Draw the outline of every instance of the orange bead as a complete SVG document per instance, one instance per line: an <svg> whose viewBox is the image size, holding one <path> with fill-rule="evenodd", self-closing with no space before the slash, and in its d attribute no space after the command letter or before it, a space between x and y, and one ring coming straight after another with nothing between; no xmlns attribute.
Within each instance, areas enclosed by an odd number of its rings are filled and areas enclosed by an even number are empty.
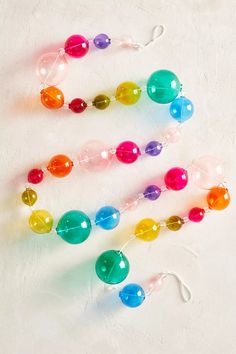
<svg viewBox="0 0 236 354"><path fill-rule="evenodd" d="M43 105L49 109L57 109L62 107L64 103L64 96L61 90L53 86L49 86L41 91L41 101Z"/></svg>
<svg viewBox="0 0 236 354"><path fill-rule="evenodd" d="M47 168L50 173L56 177L60 177L59 178L67 176L71 171L73 167L73 163L70 159L70 158L64 155L56 155L50 160L48 165Z"/></svg>
<svg viewBox="0 0 236 354"><path fill-rule="evenodd" d="M229 190L223 187L216 186L216 187L211 188L207 196L207 202L210 209L218 210L222 210L226 208L229 205L230 201L230 196L228 191Z"/></svg>

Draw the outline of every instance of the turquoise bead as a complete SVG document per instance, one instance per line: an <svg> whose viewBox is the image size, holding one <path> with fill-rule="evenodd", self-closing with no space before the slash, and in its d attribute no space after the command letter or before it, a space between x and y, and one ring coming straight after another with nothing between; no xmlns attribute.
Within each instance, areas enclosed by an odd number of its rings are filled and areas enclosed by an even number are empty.
<svg viewBox="0 0 236 354"><path fill-rule="evenodd" d="M97 212L95 221L96 225L106 230L110 230L115 228L119 223L120 219L120 214L119 210L111 206L105 206L100 209Z"/></svg>
<svg viewBox="0 0 236 354"><path fill-rule="evenodd" d="M83 242L87 239L90 234L92 226L89 218L86 214L81 211L76 210L73 210L66 212L60 219L56 228L56 230L57 234L61 237L67 242L73 244L78 244Z"/></svg>
<svg viewBox="0 0 236 354"><path fill-rule="evenodd" d="M158 103L165 104L173 101L177 96L181 90L181 86L180 82L178 78L173 72L166 70L160 70L153 73L148 80L147 85L147 92L150 98L154 101Z"/></svg>

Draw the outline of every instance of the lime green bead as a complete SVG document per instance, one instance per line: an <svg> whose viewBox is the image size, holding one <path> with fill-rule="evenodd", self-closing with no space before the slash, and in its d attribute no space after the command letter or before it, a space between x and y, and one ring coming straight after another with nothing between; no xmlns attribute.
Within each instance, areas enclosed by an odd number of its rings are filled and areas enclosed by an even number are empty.
<svg viewBox="0 0 236 354"><path fill-rule="evenodd" d="M182 226L184 223L183 219L181 217L177 216L173 216L169 217L166 221L166 225L168 229L172 231L176 231L180 230Z"/></svg>
<svg viewBox="0 0 236 354"><path fill-rule="evenodd" d="M93 105L98 109L103 110L107 108L109 106L110 102L110 98L107 96L102 94L97 96L96 96L94 100L93 101Z"/></svg>
<svg viewBox="0 0 236 354"><path fill-rule="evenodd" d="M165 104L173 101L177 96L181 90L181 86L180 82L178 78L173 72L166 70L160 70L153 73L148 80L147 85L147 92L150 98L154 101L158 103Z"/></svg>
<svg viewBox="0 0 236 354"><path fill-rule="evenodd" d="M134 233L136 237L144 241L148 242L152 241L158 237L160 230L160 224L154 220L149 218L147 218L142 220L136 225L135 231Z"/></svg>
<svg viewBox="0 0 236 354"><path fill-rule="evenodd" d="M23 203L29 206L33 206L37 200L37 194L34 190L30 188L26 188L26 189L22 194L22 199Z"/></svg>
<svg viewBox="0 0 236 354"><path fill-rule="evenodd" d="M44 210L34 210L31 215L29 219L29 225L33 232L40 234L48 233L52 230L53 224L53 218L51 214L48 211Z"/></svg>
<svg viewBox="0 0 236 354"><path fill-rule="evenodd" d="M123 82L117 87L116 94L116 99L121 103L125 105L131 105L136 103L139 99L141 95L141 91L140 87L136 84L132 82Z"/></svg>

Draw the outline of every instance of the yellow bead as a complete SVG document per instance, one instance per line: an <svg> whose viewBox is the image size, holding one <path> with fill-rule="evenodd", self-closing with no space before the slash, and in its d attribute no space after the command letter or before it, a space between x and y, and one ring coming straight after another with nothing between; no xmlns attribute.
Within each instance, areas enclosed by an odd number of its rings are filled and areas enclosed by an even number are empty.
<svg viewBox="0 0 236 354"><path fill-rule="evenodd" d="M37 194L34 190L30 188L26 188L26 189L22 194L22 199L23 203L29 206L33 206L37 200Z"/></svg>
<svg viewBox="0 0 236 354"><path fill-rule="evenodd" d="M123 82L125 83L121 83L117 88L116 93L116 99L121 103L127 105L131 105L136 103L139 99L141 95L141 91L140 87L136 84L132 82Z"/></svg>
<svg viewBox="0 0 236 354"><path fill-rule="evenodd" d="M142 220L136 225L135 232L135 236L140 239L147 242L152 241L158 237L160 230L160 224L154 220L152 219L147 218Z"/></svg>
<svg viewBox="0 0 236 354"><path fill-rule="evenodd" d="M51 214L48 211L44 210L34 210L31 215L29 219L29 225L33 232L40 234L48 233L52 230L53 224L53 218Z"/></svg>

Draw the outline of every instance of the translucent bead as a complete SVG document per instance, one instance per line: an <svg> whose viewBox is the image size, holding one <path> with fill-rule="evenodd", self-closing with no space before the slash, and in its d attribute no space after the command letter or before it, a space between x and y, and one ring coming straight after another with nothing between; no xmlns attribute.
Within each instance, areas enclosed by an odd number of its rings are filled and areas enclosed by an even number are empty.
<svg viewBox="0 0 236 354"><path fill-rule="evenodd" d="M97 172L103 170L109 166L113 157L113 155L109 148L103 143L99 141L94 140L86 143L81 149L78 155L78 160L81 167L86 170L89 171Z"/></svg>
<svg viewBox="0 0 236 354"><path fill-rule="evenodd" d="M121 207L121 212L130 209L128 210L132 210L134 209L138 206L140 201L139 197L135 196L130 196L132 197L129 197L125 200L124 205L125 206Z"/></svg>
<svg viewBox="0 0 236 354"><path fill-rule="evenodd" d="M93 42L95 46L99 49L104 49L108 47L111 44L111 40L107 34L106 34L100 33L102 34L98 34L94 39Z"/></svg>
<svg viewBox="0 0 236 354"><path fill-rule="evenodd" d="M65 77L67 73L68 67L67 62L65 56L58 52L53 52L51 53L47 53L41 56L38 61L36 69L36 73L41 83L45 84L49 86L54 86L59 84Z"/></svg>
<svg viewBox="0 0 236 354"><path fill-rule="evenodd" d="M154 276L149 279L147 285L147 291L150 295L153 291L159 291L161 288L163 284L163 276L162 274L158 274Z"/></svg>
<svg viewBox="0 0 236 354"><path fill-rule="evenodd" d="M169 127L171 128L166 129L163 134L163 139L166 144L172 143L176 143L180 141L181 137L181 131L179 127Z"/></svg>
<svg viewBox="0 0 236 354"><path fill-rule="evenodd" d="M205 214L205 210L201 208L197 207L193 207L195 208L192 208L189 212L188 216L189 220L193 222L197 222L197 223L203 220Z"/></svg>
<svg viewBox="0 0 236 354"><path fill-rule="evenodd" d="M51 214L48 211L44 210L34 210L31 215L29 219L29 225L33 232L40 234L48 233L52 230L53 224L53 218Z"/></svg>
<svg viewBox="0 0 236 354"><path fill-rule="evenodd" d="M176 191L181 190L186 187L186 186L188 182L188 175L186 170L182 168L178 167L174 167L167 172L164 178L165 180L166 187L171 190L175 190Z"/></svg>
<svg viewBox="0 0 236 354"><path fill-rule="evenodd" d="M105 206L98 210L98 211L96 214L95 222L97 226L99 226L104 229L106 230L110 230L115 228L119 223L120 219L120 211L115 208L111 206Z"/></svg>
<svg viewBox="0 0 236 354"><path fill-rule="evenodd" d="M110 98L107 96L102 94L97 96L96 96L92 103L93 103L93 107L94 105L97 109L102 110L106 109L109 106L110 102Z"/></svg>
<svg viewBox="0 0 236 354"><path fill-rule="evenodd" d="M37 200L37 194L34 190L30 188L26 188L26 189L22 194L22 199L23 203L29 206L33 206Z"/></svg>
<svg viewBox="0 0 236 354"><path fill-rule="evenodd" d="M128 284L119 292L119 296L123 304L127 306L128 307L134 308L140 306L143 302L145 298L145 294L143 289L140 285L136 284Z"/></svg>
<svg viewBox="0 0 236 354"><path fill-rule="evenodd" d="M49 109L58 109L62 107L64 103L64 96L61 90L56 87L52 86L50 86L42 90L41 91L41 101L44 106Z"/></svg>
<svg viewBox="0 0 236 354"><path fill-rule="evenodd" d="M129 141L126 141L119 144L116 150L116 156L119 161L124 163L129 164L135 162L141 154L140 151L139 147L133 142Z"/></svg>
<svg viewBox="0 0 236 354"><path fill-rule="evenodd" d="M29 183L36 184L40 183L43 180L44 174L43 170L39 169L35 169L37 168L30 170L27 177Z"/></svg>
<svg viewBox="0 0 236 354"><path fill-rule="evenodd" d="M68 157L64 155L57 155L53 157L52 157L47 167L48 171L54 176L60 178L67 176L71 171L73 167L73 163L71 159Z"/></svg>
<svg viewBox="0 0 236 354"><path fill-rule="evenodd" d="M117 284L121 282L128 276L129 270L129 262L125 255L120 251L114 250L110 250L103 252L98 258L95 265L95 267L96 273L99 278L99 279L108 284Z"/></svg>
<svg viewBox="0 0 236 354"><path fill-rule="evenodd" d="M166 226L169 230L173 231L177 231L181 229L181 228L184 223L183 219L180 217L176 216L173 216L169 217L166 221Z"/></svg>
<svg viewBox="0 0 236 354"><path fill-rule="evenodd" d="M66 53L71 56L75 58L80 58L86 55L89 49L89 43L87 39L81 35L76 35L78 34L70 36L67 40L66 40L64 48Z"/></svg>
<svg viewBox="0 0 236 354"><path fill-rule="evenodd" d="M135 231L134 233L136 237L144 241L148 242L152 241L158 237L160 230L160 224L154 220L152 219L147 218L142 220L136 225Z"/></svg>
<svg viewBox="0 0 236 354"><path fill-rule="evenodd" d="M156 200L160 197L161 193L161 189L157 186L155 185L151 185L147 187L144 192L144 197L152 201Z"/></svg>
<svg viewBox="0 0 236 354"><path fill-rule="evenodd" d="M183 96L180 96L173 101L170 106L170 113L172 117L180 123L182 123L191 118L194 112L194 108L192 103L190 100Z"/></svg>
<svg viewBox="0 0 236 354"><path fill-rule="evenodd" d="M134 47L134 42L132 37L127 35L123 36L119 41L119 46L123 48L130 48Z"/></svg>
<svg viewBox="0 0 236 354"><path fill-rule="evenodd" d="M148 143L145 148L145 153L151 156L157 156L161 153L163 146L162 144L157 141L152 141Z"/></svg>
<svg viewBox="0 0 236 354"><path fill-rule="evenodd" d="M71 244L79 244L83 242L89 237L92 227L91 222L89 218L86 214L81 211L76 210L72 210L65 213L60 219L56 228L56 231L59 236L65 241Z"/></svg>
<svg viewBox="0 0 236 354"><path fill-rule="evenodd" d="M79 98L76 98L74 99L70 102L68 107L75 113L81 113L87 108L87 104L83 99Z"/></svg>
<svg viewBox="0 0 236 354"><path fill-rule="evenodd" d="M116 94L116 99L121 103L125 105L131 105L136 103L139 99L141 95L141 91L140 87L136 84L132 82L123 82L117 87Z"/></svg>
<svg viewBox="0 0 236 354"><path fill-rule="evenodd" d="M153 73L148 80L147 85L147 92L152 101L156 101L154 102L165 104L171 102L176 98L179 93L181 89L181 85L178 78L173 72L166 70L160 70Z"/></svg>
<svg viewBox="0 0 236 354"><path fill-rule="evenodd" d="M207 196L207 200L209 208L211 209L218 210L222 210L228 207L228 206L230 202L230 195L227 188L217 186L212 188L211 188Z"/></svg>

